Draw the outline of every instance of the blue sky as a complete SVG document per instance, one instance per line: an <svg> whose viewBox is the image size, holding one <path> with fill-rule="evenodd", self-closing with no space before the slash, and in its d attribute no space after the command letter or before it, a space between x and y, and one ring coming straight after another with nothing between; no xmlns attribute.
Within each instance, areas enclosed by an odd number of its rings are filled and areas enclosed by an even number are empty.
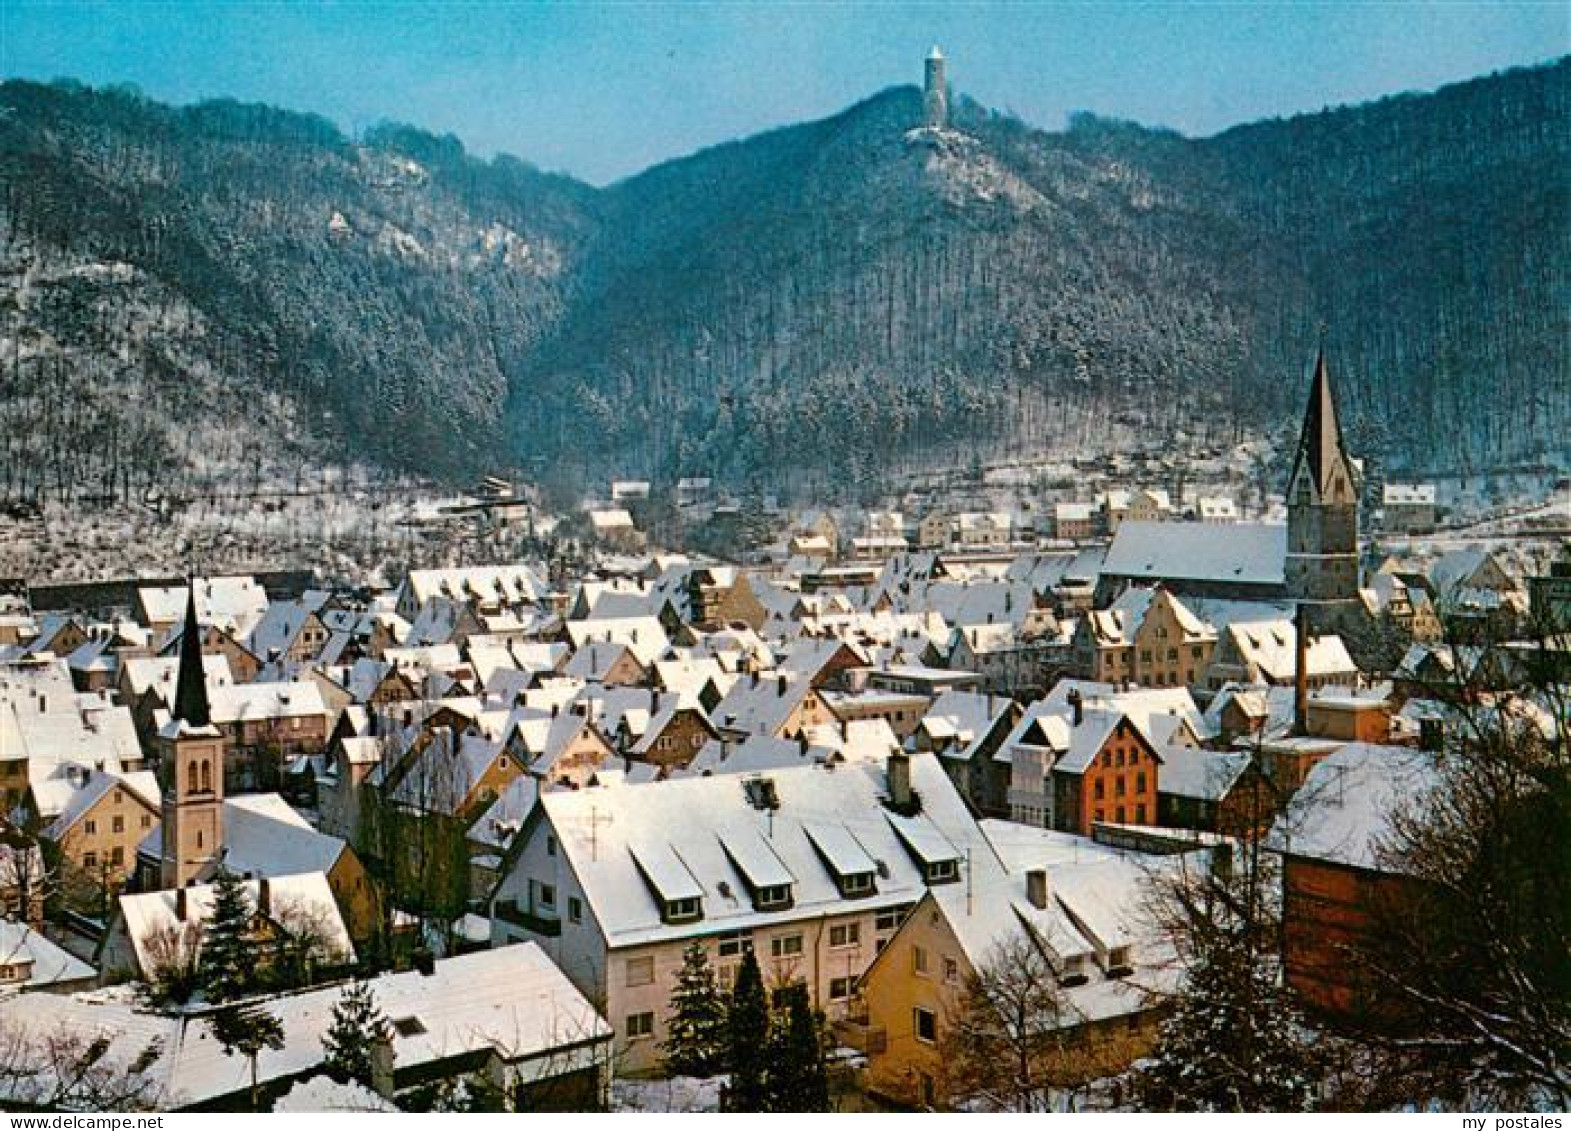
<svg viewBox="0 0 1571 1131"><path fill-rule="evenodd" d="M1571 3L1241 2L699 3L408 2L0 0L0 75L44 79L67 75L94 84L131 81L153 97L181 103L225 95L322 113L351 131L390 118L457 135L477 153L506 152L601 183L703 146L790 122L830 114L889 85L920 81L922 57L935 41L949 54L952 85L981 101L1053 130L1080 108L1203 136L1241 122L1434 86L1508 66L1546 61L1571 51Z"/></svg>

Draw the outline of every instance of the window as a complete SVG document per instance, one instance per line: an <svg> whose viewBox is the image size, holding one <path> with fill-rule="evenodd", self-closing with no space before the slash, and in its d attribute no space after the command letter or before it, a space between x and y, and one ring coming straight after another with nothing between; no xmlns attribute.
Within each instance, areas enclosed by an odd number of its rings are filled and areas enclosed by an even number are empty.
<svg viewBox="0 0 1571 1131"><path fill-rule="evenodd" d="M913 971L920 975L927 975L929 971L928 953L924 947L916 946L912 950Z"/></svg>
<svg viewBox="0 0 1571 1131"><path fill-rule="evenodd" d="M718 936L718 953L720 957L734 957L743 954L750 944L750 932L744 931L726 932Z"/></svg>
<svg viewBox="0 0 1571 1131"><path fill-rule="evenodd" d="M570 921L577 923L582 921L582 902L576 897L569 897L568 902L568 913Z"/></svg>
<svg viewBox="0 0 1571 1131"><path fill-rule="evenodd" d="M638 1039L652 1037L654 1030L654 1012L642 1012L628 1015L626 1021L626 1031L628 1039Z"/></svg>
<svg viewBox="0 0 1571 1131"><path fill-rule="evenodd" d="M123 816L117 815L112 818L112 832L117 833L124 833L124 820Z"/></svg>
<svg viewBox="0 0 1571 1131"><path fill-rule="evenodd" d="M928 884L939 883L954 881L958 876L958 866L956 860L940 860L929 864L926 870Z"/></svg>
<svg viewBox="0 0 1571 1131"><path fill-rule="evenodd" d="M554 908L556 895L554 886L542 883L538 887L539 895L539 899L542 906Z"/></svg>
<svg viewBox="0 0 1571 1131"><path fill-rule="evenodd" d="M652 956L642 956L628 959L626 963L626 986L633 987L651 984L654 980L654 960Z"/></svg>
<svg viewBox="0 0 1571 1131"><path fill-rule="evenodd" d="M1103 778L1098 778L1094 780L1093 794L1095 799L1100 800L1105 797L1105 784Z"/></svg>
<svg viewBox="0 0 1571 1131"><path fill-rule="evenodd" d="M116 845L111 848L110 855L110 864L117 866L123 865L124 861L124 851L122 846Z"/></svg>
<svg viewBox="0 0 1571 1131"><path fill-rule="evenodd" d="M873 889L873 873L853 873L841 877L840 884L842 894L849 895L866 893Z"/></svg>
<svg viewBox="0 0 1571 1131"><path fill-rule="evenodd" d="M830 948L836 948L854 947L860 944L860 923L853 922L831 926L830 933Z"/></svg>
<svg viewBox="0 0 1571 1131"><path fill-rule="evenodd" d="M910 911L910 905L878 912L875 922L875 927L878 932L895 931Z"/></svg>
<svg viewBox="0 0 1571 1131"><path fill-rule="evenodd" d="M1126 780L1121 774L1115 781L1115 795L1121 797L1125 795L1126 791Z"/></svg>
<svg viewBox="0 0 1571 1131"><path fill-rule="evenodd" d="M1135 820L1137 824L1144 824L1146 820L1145 813L1145 806L1142 804L1138 804L1135 809L1136 815Z"/></svg>
<svg viewBox="0 0 1571 1131"><path fill-rule="evenodd" d="M945 956L943 960L943 977L945 982L951 984L956 984L959 980L959 968L957 960L950 956Z"/></svg>
<svg viewBox="0 0 1571 1131"><path fill-rule="evenodd" d="M830 1000L841 1001L850 998L855 979L850 977L841 977L831 979L829 993Z"/></svg>
<svg viewBox="0 0 1571 1131"><path fill-rule="evenodd" d="M151 816L148 814L143 814L141 818L141 827L148 830L151 826Z"/></svg>
<svg viewBox="0 0 1571 1131"><path fill-rule="evenodd" d="M936 1042L936 1015L933 1011L920 1007L915 1007L913 1011L914 1032L917 1039L922 1042L931 1044Z"/></svg>
<svg viewBox="0 0 1571 1131"><path fill-rule="evenodd" d="M700 916L700 904L698 899L694 898L681 899L668 901L665 905L666 909L666 920L671 922L695 919Z"/></svg>
<svg viewBox="0 0 1571 1131"><path fill-rule="evenodd" d="M553 857L557 856L557 843L554 836L548 834L546 838L546 847L547 855Z"/></svg>
<svg viewBox="0 0 1571 1131"><path fill-rule="evenodd" d="M85 833L88 835L92 835L96 834L96 821L92 820L85 821Z"/></svg>
<svg viewBox="0 0 1571 1131"><path fill-rule="evenodd" d="M790 903L791 895L791 888L787 885L758 887L755 896L755 906L760 909L784 906Z"/></svg>
<svg viewBox="0 0 1571 1131"><path fill-rule="evenodd" d="M1116 809L1116 823L1125 823L1125 810L1123 806L1118 806Z"/></svg>
<svg viewBox="0 0 1571 1131"><path fill-rule="evenodd" d="M1136 775L1136 782L1135 789L1137 793L1143 794L1146 790L1146 776L1143 770Z"/></svg>
<svg viewBox="0 0 1571 1131"><path fill-rule="evenodd" d="M733 989L739 968L734 965L724 965L717 968L716 978L719 989L729 994Z"/></svg>
<svg viewBox="0 0 1571 1131"><path fill-rule="evenodd" d="M801 934L794 934L783 936L778 936L771 940L771 956L778 959L802 954L803 938Z"/></svg>
<svg viewBox="0 0 1571 1131"><path fill-rule="evenodd" d="M97 856L95 852L88 852L84 854L83 863L85 869L91 870L97 867Z"/></svg>

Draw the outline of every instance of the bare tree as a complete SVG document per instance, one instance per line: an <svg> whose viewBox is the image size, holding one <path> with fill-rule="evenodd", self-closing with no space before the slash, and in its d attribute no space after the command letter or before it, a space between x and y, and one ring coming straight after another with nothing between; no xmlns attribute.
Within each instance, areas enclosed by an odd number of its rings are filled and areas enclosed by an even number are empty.
<svg viewBox="0 0 1571 1131"><path fill-rule="evenodd" d="M85 1112L154 1110L163 1094L163 1083L155 1069L163 1051L161 1041L152 1041L127 1060L113 1054L113 1039L107 1034L88 1034L63 1024L49 1031L35 1032L21 1023L0 1023L0 1092L8 1105L48 1110Z"/></svg>
<svg viewBox="0 0 1571 1131"><path fill-rule="evenodd" d="M1068 1031L1083 1019L1061 990L1057 974L1040 946L1022 928L994 944L983 963L968 975L945 1028L944 1051L951 1092L959 1097L984 1094L1006 1111L1050 1111L1050 1085L1063 1082Z"/></svg>
<svg viewBox="0 0 1571 1131"><path fill-rule="evenodd" d="M1383 886L1371 908L1371 923L1349 956L1364 977L1372 1004L1364 1036L1377 1055L1376 1096L1397 1090L1470 1108L1489 1105L1563 1109L1571 1105L1571 855L1571 717L1567 701L1565 641L1557 626L1540 624L1517 640L1481 639L1473 623L1446 636L1450 668L1422 690L1438 702L1443 741L1434 742L1432 788L1406 800L1389 818L1390 831L1376 850L1381 867L1404 881Z"/></svg>

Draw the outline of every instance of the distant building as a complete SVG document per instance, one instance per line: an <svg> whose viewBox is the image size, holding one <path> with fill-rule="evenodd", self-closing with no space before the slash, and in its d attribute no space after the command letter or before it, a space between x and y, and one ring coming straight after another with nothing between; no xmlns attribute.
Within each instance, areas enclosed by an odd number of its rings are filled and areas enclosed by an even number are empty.
<svg viewBox="0 0 1571 1131"><path fill-rule="evenodd" d="M1438 516L1435 484L1429 483L1387 483L1382 490L1383 527L1386 531L1396 533L1428 533L1435 529Z"/></svg>
<svg viewBox="0 0 1571 1131"><path fill-rule="evenodd" d="M934 45L926 59L924 92L925 124L930 129L945 129L948 123L948 98L944 56L938 46Z"/></svg>

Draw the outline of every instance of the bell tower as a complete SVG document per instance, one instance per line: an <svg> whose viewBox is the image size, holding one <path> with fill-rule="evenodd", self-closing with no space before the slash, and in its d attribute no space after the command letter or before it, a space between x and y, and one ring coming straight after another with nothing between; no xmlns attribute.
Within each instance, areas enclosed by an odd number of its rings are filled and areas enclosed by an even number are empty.
<svg viewBox="0 0 1571 1131"><path fill-rule="evenodd" d="M1349 606L1359 602L1358 512L1360 488L1359 470L1347 454L1341 433L1323 347L1317 359L1310 397L1288 487L1288 541L1284 576L1290 599L1313 606ZM1319 621L1334 619L1336 609L1326 609L1327 617L1314 618Z"/></svg>
<svg viewBox="0 0 1571 1131"><path fill-rule="evenodd" d="M161 883L164 888L185 887L192 879L205 879L222 849L224 739L221 731L212 724L201 649L201 631L196 618L193 582L188 585L188 601L182 633L175 699L170 720L159 732L162 799L161 836Z"/></svg>

